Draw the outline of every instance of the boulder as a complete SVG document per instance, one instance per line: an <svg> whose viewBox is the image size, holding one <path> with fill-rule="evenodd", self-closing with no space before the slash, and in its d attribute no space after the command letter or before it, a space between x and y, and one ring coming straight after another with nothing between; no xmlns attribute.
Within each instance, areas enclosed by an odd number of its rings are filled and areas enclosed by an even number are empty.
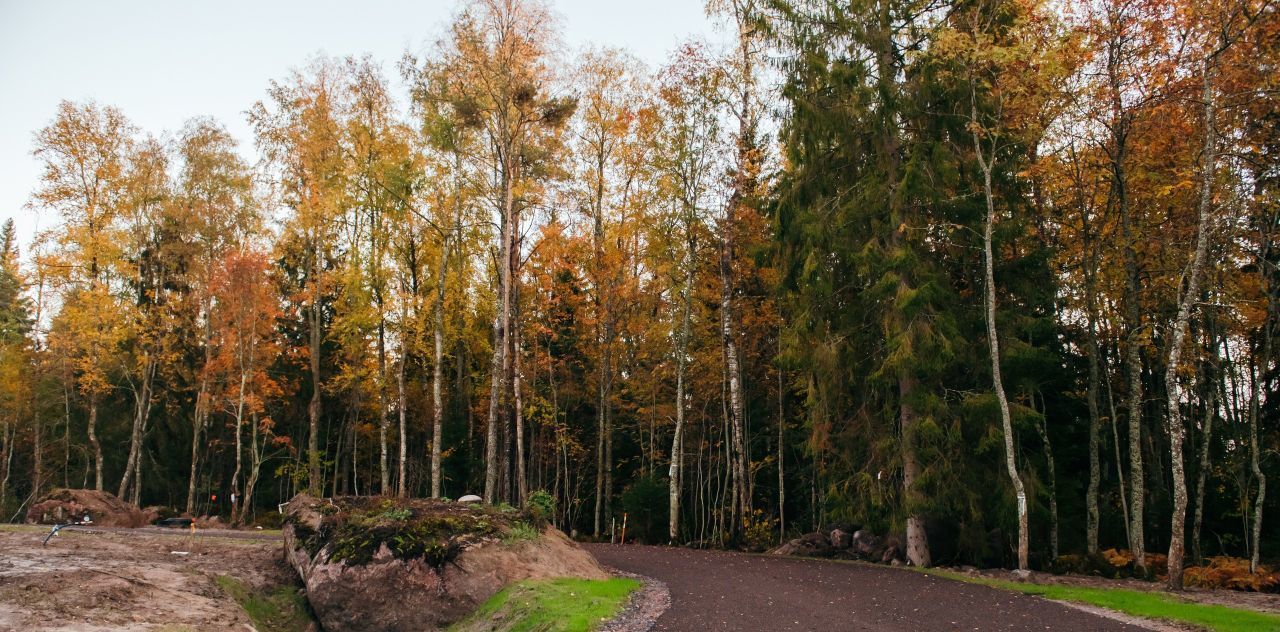
<svg viewBox="0 0 1280 632"><path fill-rule="evenodd" d="M26 515L28 523L47 524L84 523L86 516L93 525L112 527L141 527L150 523L153 516L107 492L83 489L55 489L29 508Z"/></svg>
<svg viewBox="0 0 1280 632"><path fill-rule="evenodd" d="M866 530L859 530L852 534L852 543L851 547L860 557L870 560L874 560L883 554L883 544L881 538Z"/></svg>
<svg viewBox="0 0 1280 632"><path fill-rule="evenodd" d="M813 532L801 536L786 543L772 550L771 553L777 555L815 557L830 557L836 552L826 535L820 532Z"/></svg>
<svg viewBox="0 0 1280 632"><path fill-rule="evenodd" d="M851 547L853 540L853 533L838 528L831 531L829 538L831 546L837 550L845 550Z"/></svg>
<svg viewBox="0 0 1280 632"><path fill-rule="evenodd" d="M891 563L895 561L902 562L906 562L905 549L903 542L903 538L891 535L884 538L884 550L878 561L882 563Z"/></svg>
<svg viewBox="0 0 1280 632"><path fill-rule="evenodd" d="M458 499L458 502L464 504L479 503L483 501L483 500L480 496L472 494L468 494L463 496Z"/></svg>
<svg viewBox="0 0 1280 632"><path fill-rule="evenodd" d="M481 504L467 505L434 500L343 498L323 500L301 495L288 503L284 529L286 557L302 578L310 604L324 630L379 631L439 630L465 617L507 584L520 580L559 577L602 579L609 577L593 557L551 526L541 524L539 533L530 515Z"/></svg>

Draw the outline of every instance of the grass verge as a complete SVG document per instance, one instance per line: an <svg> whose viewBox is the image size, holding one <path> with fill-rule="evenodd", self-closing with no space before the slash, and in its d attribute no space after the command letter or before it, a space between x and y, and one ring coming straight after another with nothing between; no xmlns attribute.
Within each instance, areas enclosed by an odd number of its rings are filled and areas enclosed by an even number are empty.
<svg viewBox="0 0 1280 632"><path fill-rule="evenodd" d="M255 592L238 579L225 575L221 575L216 578L217 584L240 605L260 632L306 632L311 622L308 606L300 591L290 586L279 586L269 592Z"/></svg>
<svg viewBox="0 0 1280 632"><path fill-rule="evenodd" d="M1097 606L1139 617L1192 625L1216 632L1255 632L1280 629L1280 616L1223 606L1188 602L1168 593L1078 586L1032 584L976 577L938 569L925 569L920 572L965 582L985 585L1006 590L1043 597L1047 599L1074 602Z"/></svg>
<svg viewBox="0 0 1280 632"><path fill-rule="evenodd" d="M468 618L450 627L449 632L489 632L494 631L529 632L591 632L620 611L629 595L641 585L637 580L621 578L602 580L590 580L562 578L547 580L527 580L508 586L488 600Z"/></svg>

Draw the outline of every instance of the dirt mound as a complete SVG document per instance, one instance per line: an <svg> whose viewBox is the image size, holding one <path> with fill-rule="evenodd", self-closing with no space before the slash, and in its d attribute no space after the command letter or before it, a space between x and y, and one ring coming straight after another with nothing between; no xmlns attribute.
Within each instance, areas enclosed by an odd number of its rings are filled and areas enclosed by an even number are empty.
<svg viewBox="0 0 1280 632"><path fill-rule="evenodd" d="M26 522L40 524L59 524L71 522L84 523L87 516L94 525L112 527L139 527L152 523L158 516L153 512L145 512L107 492L83 489L55 489L29 508Z"/></svg>
<svg viewBox="0 0 1280 632"><path fill-rule="evenodd" d="M302 578L312 607L324 629L351 631L375 630L398 631L440 629L463 618L507 584L518 580L563 577L601 579L609 577L592 556L553 527L545 525L530 514L483 505L465 505L443 501L378 498L336 498L328 501L300 495L288 504L284 531L286 556Z"/></svg>

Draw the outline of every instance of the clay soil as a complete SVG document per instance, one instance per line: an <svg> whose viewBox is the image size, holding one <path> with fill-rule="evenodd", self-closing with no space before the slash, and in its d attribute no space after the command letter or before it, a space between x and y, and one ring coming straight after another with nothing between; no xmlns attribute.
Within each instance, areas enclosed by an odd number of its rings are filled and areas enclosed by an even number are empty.
<svg viewBox="0 0 1280 632"><path fill-rule="evenodd" d="M0 526L0 630L98 632L108 630L207 631L254 630L243 609L216 584L217 575L231 575L256 591L294 583L294 573L284 563L279 535L251 532L202 532L193 537L187 532L148 527L133 529L82 529L62 531L45 546L40 543L48 531L48 527Z"/></svg>

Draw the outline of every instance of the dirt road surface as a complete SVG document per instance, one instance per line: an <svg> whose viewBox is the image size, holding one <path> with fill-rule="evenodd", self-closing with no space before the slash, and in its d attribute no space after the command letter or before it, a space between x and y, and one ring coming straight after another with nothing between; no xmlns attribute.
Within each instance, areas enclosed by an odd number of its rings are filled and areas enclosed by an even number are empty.
<svg viewBox="0 0 1280 632"><path fill-rule="evenodd" d="M218 575L231 575L255 589L293 581L293 573L283 562L279 535L250 532L199 532L195 535L156 528L124 529L79 529L62 531L45 546L41 544L48 527L6 527L0 530L0 631L97 632L108 630L150 630L245 631L255 629L239 605L214 582Z"/></svg>
<svg viewBox="0 0 1280 632"><path fill-rule="evenodd" d="M1136 632L1144 629L1039 598L931 576L909 570L848 563L664 547L603 545L586 545L602 563L621 570L651 577L667 583L672 605L658 620L653 630L686 632L707 631L788 631L843 632L866 631L910 632L951 630Z"/></svg>

